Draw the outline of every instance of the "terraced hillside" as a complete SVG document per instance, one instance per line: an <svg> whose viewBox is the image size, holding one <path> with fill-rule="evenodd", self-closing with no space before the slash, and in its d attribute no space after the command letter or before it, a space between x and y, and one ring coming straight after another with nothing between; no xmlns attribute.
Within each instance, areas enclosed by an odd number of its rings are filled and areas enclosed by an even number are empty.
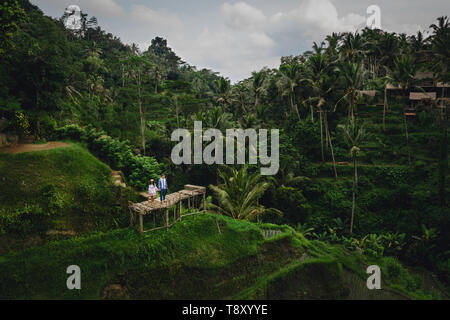
<svg viewBox="0 0 450 320"><path fill-rule="evenodd" d="M110 168L98 160L81 145L72 144L71 146L49 150L11 154L0 153L0 175L1 179L0 206L0 239L0 253L6 252L11 249L18 249L42 243L50 239L58 239L80 233L85 233L95 230L105 230L122 222L124 218L122 209L120 205L120 193L112 184Z"/></svg>
<svg viewBox="0 0 450 320"><path fill-rule="evenodd" d="M413 280L399 263L394 263L387 258L371 262L362 254L345 250L337 246L331 246L318 241L309 241L289 227L266 224L256 224L207 213L201 213L184 219L168 231L162 230L142 236L128 228L55 242L18 253L10 253L0 257L0 299L38 298L53 299L201 299L246 298L271 299L344 299L348 298L371 299L399 299L436 297L437 293L421 291L420 287L412 290L407 284ZM369 291L365 286L365 268L372 263L380 264L383 274L383 290ZM81 268L81 290L68 290L66 286L66 268L74 263ZM269 238L264 237L262 230L277 230L276 235ZM216 218L222 232L217 229Z"/></svg>

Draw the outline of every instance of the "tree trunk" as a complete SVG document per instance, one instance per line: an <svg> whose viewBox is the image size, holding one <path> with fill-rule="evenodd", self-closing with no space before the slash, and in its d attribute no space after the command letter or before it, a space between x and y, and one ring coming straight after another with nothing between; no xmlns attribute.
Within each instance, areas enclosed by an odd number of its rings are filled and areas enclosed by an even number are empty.
<svg viewBox="0 0 450 320"><path fill-rule="evenodd" d="M145 157L146 153L146 149L145 144L146 144L145 137L145 121L142 107L141 90L141 79L140 72L137 77L138 93L138 103L140 116L141 132L141 141L143 150L143 154Z"/></svg>
<svg viewBox="0 0 450 320"><path fill-rule="evenodd" d="M314 110L312 105L310 104L309 103L311 114L311 120L314 124Z"/></svg>
<svg viewBox="0 0 450 320"><path fill-rule="evenodd" d="M329 143L332 156L332 159L334 171L336 182L338 178L336 166L336 162L335 160L333 147L330 134L328 125L327 112L325 112L325 126L326 136L328 137L328 141Z"/></svg>
<svg viewBox="0 0 450 320"><path fill-rule="evenodd" d="M126 86L125 85L125 75L124 66L122 63L122 87Z"/></svg>
<svg viewBox="0 0 450 320"><path fill-rule="evenodd" d="M175 102L176 112L177 124L177 128L180 128L179 117L178 102L178 100L175 96Z"/></svg>
<svg viewBox="0 0 450 320"><path fill-rule="evenodd" d="M440 203L443 215L446 207L446 177L448 170L448 120L447 112L444 112L444 102L442 99L441 103L441 109L439 112L440 127L442 131L441 133L440 152L438 174L439 179L438 184ZM442 90L442 98L444 98L445 94L445 86Z"/></svg>
<svg viewBox="0 0 450 320"><path fill-rule="evenodd" d="M356 157L356 153L354 153L353 156L354 174L354 178L352 192L352 207L351 220L350 231L350 235L352 235L353 230L354 218L355 214L356 198L357 178L357 168Z"/></svg>
<svg viewBox="0 0 450 320"><path fill-rule="evenodd" d="M350 97L350 103L351 115L351 119L354 123L354 98L352 93Z"/></svg>
<svg viewBox="0 0 450 320"><path fill-rule="evenodd" d="M319 113L320 127L321 144L321 150L322 162L324 162L325 161L324 154L323 136L323 130L322 117L323 111L319 109Z"/></svg>
<svg viewBox="0 0 450 320"><path fill-rule="evenodd" d="M36 90L36 103L35 101L36 107L36 113L37 111L36 118L36 133L39 140L41 138L40 121L40 114L39 105L39 101L40 95L39 97L39 92L40 91Z"/></svg>
<svg viewBox="0 0 450 320"><path fill-rule="evenodd" d="M404 112L404 122L405 130L406 144L408 155L408 164L411 165L411 157L409 145L408 130L407 125L407 121L405 111Z"/></svg>
<svg viewBox="0 0 450 320"><path fill-rule="evenodd" d="M299 122L301 120L297 104L294 104L292 96L293 96L293 93L291 93L291 98L290 96L291 102L291 106L293 110L295 110L298 117Z"/></svg>
<svg viewBox="0 0 450 320"><path fill-rule="evenodd" d="M383 131L386 131L385 124L386 113L387 105L387 89L385 85L384 92L384 97L383 114L382 125Z"/></svg>

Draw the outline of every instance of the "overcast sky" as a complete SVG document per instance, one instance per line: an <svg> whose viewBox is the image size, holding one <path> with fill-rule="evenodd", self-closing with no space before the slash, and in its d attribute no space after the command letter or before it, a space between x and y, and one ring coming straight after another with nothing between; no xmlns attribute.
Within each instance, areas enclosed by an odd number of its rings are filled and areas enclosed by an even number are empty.
<svg viewBox="0 0 450 320"><path fill-rule="evenodd" d="M331 32L354 31L364 27L369 16L366 12L369 5L377 5L381 12L381 28L386 30L414 34L419 30L424 31L439 16L450 15L450 0L444 0L271 0L247 0L243 1L221 0L130 0L31 0L31 2L40 7L47 16L60 17L68 5L77 5L90 16L96 16L101 27L119 37L126 43L137 43L142 50L146 50L154 36L161 36L167 39L169 45L184 61L199 68L208 68L219 72L234 82L248 77L252 71L259 70L265 66L278 67L281 56L299 54L310 49L313 41L320 42Z"/></svg>

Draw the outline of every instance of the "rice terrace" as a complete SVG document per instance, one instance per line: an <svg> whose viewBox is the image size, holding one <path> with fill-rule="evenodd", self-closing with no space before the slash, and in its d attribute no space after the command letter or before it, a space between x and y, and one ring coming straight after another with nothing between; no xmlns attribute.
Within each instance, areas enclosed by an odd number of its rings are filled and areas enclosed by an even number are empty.
<svg viewBox="0 0 450 320"><path fill-rule="evenodd" d="M3 0L0 9L0 300L146 300L146 311L160 310L175 318L279 318L282 311L302 312L307 300L448 300L450 296L450 184L449 159L450 41L449 2L410 0L411 6L401 12L397 2L381 0L376 4L350 0L246 1L89 1Z"/></svg>

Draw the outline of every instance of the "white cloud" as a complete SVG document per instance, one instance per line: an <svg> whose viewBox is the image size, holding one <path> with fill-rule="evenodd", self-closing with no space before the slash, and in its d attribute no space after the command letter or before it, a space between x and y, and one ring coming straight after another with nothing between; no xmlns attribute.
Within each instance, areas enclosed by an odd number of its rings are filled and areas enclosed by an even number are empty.
<svg viewBox="0 0 450 320"><path fill-rule="evenodd" d="M130 9L129 16L132 20L150 25L161 26L161 27L180 28L182 24L181 19L175 14L163 11L155 10L144 5L132 5Z"/></svg>
<svg viewBox="0 0 450 320"><path fill-rule="evenodd" d="M263 26L267 19L263 12L260 10L251 6L244 2L239 2L234 4L226 3L222 4L221 9L226 25L230 27L235 29L246 28L257 28Z"/></svg>
<svg viewBox="0 0 450 320"><path fill-rule="evenodd" d="M113 0L94 0L96 1L88 0L79 0L75 2L81 9L83 12L87 12L90 15L98 15L112 17L117 17L125 13L124 9L117 3ZM73 1L67 1L68 5L73 3ZM57 2L60 3L60 1Z"/></svg>
<svg viewBox="0 0 450 320"><path fill-rule="evenodd" d="M85 7L87 7L94 11L113 16L120 15L124 13L124 11L122 7L113 0L96 0L94 1L81 1L81 3L85 3Z"/></svg>
<svg viewBox="0 0 450 320"><path fill-rule="evenodd" d="M71 4L78 4L85 13L97 16L100 25L107 31L119 36L126 43L137 42L144 51L155 36L162 36L168 40L168 44L182 59L190 64L219 71L236 81L249 76L251 71L258 70L265 66L276 67L279 63L280 56L300 54L310 49L313 41L320 42L327 35L334 32L354 31L365 27L367 6L373 3L369 0L291 0L287 1L253 0L188 1L181 3L177 0L141 0L137 1L111 0L30 0L43 8L45 12L60 17L67 6ZM437 0L425 2L418 0L410 0L406 6L395 0L377 0L376 4L381 8L381 24L384 30L400 33L414 34L419 30L426 30L435 18L450 10L449 1Z"/></svg>
<svg viewBox="0 0 450 320"><path fill-rule="evenodd" d="M333 3L329 0L304 0L294 10L266 15L263 11L244 2L230 3L224 3L220 7L225 29L211 31L205 28L201 34L190 42L190 46L187 44L178 50L183 54L185 59L190 62L194 60L201 61L230 77L235 81L249 76L252 71L258 70L266 66L277 68L281 54L298 54L310 47L313 41L321 41L330 32L353 31L366 22L366 17L353 13L340 17ZM296 51L281 53L282 49L294 45Z"/></svg>

